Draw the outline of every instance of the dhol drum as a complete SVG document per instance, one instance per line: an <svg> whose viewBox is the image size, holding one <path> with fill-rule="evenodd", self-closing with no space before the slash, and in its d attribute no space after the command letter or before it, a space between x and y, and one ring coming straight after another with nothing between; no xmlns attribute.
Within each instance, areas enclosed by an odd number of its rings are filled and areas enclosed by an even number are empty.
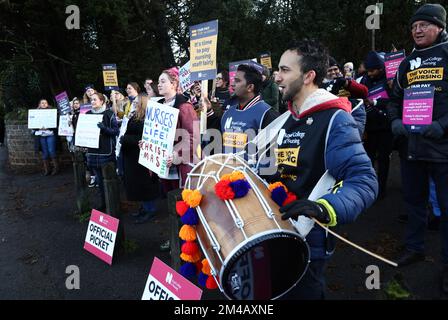
<svg viewBox="0 0 448 320"><path fill-rule="evenodd" d="M254 173L243 159L233 154L218 154L206 158L196 165L190 173L185 188L192 189L199 189L203 197L197 210L200 222L197 226L197 238L203 252L210 264L212 274L217 281L220 289L229 299L244 300L258 300L277 299L286 293L298 283L307 270L309 262L309 248L304 238L296 232L291 222L282 220L277 205L271 198L270 193L262 179ZM242 171L251 187L246 197L224 201L217 197L214 187L222 175L236 171Z"/></svg>

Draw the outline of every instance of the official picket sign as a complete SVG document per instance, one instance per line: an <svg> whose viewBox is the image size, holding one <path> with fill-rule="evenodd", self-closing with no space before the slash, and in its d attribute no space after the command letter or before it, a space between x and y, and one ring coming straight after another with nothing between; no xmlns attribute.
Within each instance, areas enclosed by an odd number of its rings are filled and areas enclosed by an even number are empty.
<svg viewBox="0 0 448 320"><path fill-rule="evenodd" d="M70 112L71 106L70 108L70 103L69 98L66 92L65 91L55 96L55 99L57 103L60 114L64 115Z"/></svg>
<svg viewBox="0 0 448 320"><path fill-rule="evenodd" d="M374 100L380 99L380 98L384 99L388 99L389 97L387 92L385 88L383 88L385 87L380 85L380 86L375 87L370 89L368 93L368 98Z"/></svg>
<svg viewBox="0 0 448 320"><path fill-rule="evenodd" d="M29 109L28 112L28 129L41 129L43 128L48 129L53 128L57 128L57 109Z"/></svg>
<svg viewBox="0 0 448 320"><path fill-rule="evenodd" d="M65 114L67 115L61 115L59 116L59 120L58 135L61 136L73 136L74 131L73 127L70 122L70 117L72 116Z"/></svg>
<svg viewBox="0 0 448 320"><path fill-rule="evenodd" d="M75 146L94 148L99 148L100 128L96 125L103 120L103 115L85 114L80 114L78 119L76 131L75 136Z"/></svg>
<svg viewBox="0 0 448 320"><path fill-rule="evenodd" d="M146 110L143 134L142 135L143 144L139 156L139 163L160 176L161 177L167 177L169 173L169 169L167 166L167 158L172 155L179 110L150 100L147 105Z"/></svg>
<svg viewBox="0 0 448 320"><path fill-rule="evenodd" d="M91 215L90 221L89 223L85 240L84 249L88 251L107 263L111 266L112 261L117 232L118 228L119 220L109 215L103 213L94 209L93 208Z"/></svg>
<svg viewBox="0 0 448 320"><path fill-rule="evenodd" d="M216 53L217 49L218 27L218 20L215 20L192 26L190 26L190 61L191 81L197 81L213 79L216 77L217 68Z"/></svg>
<svg viewBox="0 0 448 320"><path fill-rule="evenodd" d="M200 300L202 295L202 290L193 284L188 280L179 274L159 259L155 257L147 280L142 298L142 300Z"/></svg>
<svg viewBox="0 0 448 320"><path fill-rule="evenodd" d="M194 82L191 79L190 65L190 61L187 62L187 63L182 66L179 70L179 80L182 93L183 92L188 91L186 90L190 89Z"/></svg>

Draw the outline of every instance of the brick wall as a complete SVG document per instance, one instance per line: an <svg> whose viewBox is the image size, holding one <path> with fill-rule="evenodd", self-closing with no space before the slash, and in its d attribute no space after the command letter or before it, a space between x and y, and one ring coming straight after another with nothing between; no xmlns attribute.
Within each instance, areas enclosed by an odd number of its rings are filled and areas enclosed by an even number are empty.
<svg viewBox="0 0 448 320"><path fill-rule="evenodd" d="M27 128L27 121L7 120L6 123L6 145L8 149L8 158L11 169L18 172L37 172L42 170L42 165L41 154L36 154L34 151L34 139L29 128ZM70 153L68 152L65 137L58 137L58 159L60 160L61 166L71 166L72 163Z"/></svg>

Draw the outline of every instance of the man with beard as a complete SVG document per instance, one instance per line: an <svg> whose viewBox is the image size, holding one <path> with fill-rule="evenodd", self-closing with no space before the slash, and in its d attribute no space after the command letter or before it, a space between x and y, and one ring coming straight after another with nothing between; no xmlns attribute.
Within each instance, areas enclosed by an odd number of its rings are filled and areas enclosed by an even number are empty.
<svg viewBox="0 0 448 320"><path fill-rule="evenodd" d="M370 206L378 195L378 185L374 170L362 144L355 120L350 114L351 104L347 99L340 98L323 89L319 89L328 67L328 50L314 40L304 40L291 44L281 57L279 64L279 73L276 80L283 92L284 99L288 101L291 114L279 132L278 145L276 152L277 173L268 180L282 182L298 199L280 208L283 220L304 216L315 219L330 227L353 222L359 214ZM311 252L309 268L298 284L284 298L289 299L325 299L325 280L324 273L325 267L334 250L334 239L319 226L314 226L306 236ZM337 182L332 191L315 201L307 200L315 185L327 170Z"/></svg>

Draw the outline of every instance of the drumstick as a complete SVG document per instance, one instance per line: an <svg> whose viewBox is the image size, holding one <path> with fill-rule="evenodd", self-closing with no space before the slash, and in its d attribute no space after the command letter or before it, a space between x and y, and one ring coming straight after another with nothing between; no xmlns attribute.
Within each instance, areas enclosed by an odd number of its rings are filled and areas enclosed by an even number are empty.
<svg viewBox="0 0 448 320"><path fill-rule="evenodd" d="M372 256L382 261L395 267L398 267L398 264L378 255L344 238L331 230L318 221L314 218L312 218L314 221L316 223L321 227L339 239L363 252Z"/></svg>

